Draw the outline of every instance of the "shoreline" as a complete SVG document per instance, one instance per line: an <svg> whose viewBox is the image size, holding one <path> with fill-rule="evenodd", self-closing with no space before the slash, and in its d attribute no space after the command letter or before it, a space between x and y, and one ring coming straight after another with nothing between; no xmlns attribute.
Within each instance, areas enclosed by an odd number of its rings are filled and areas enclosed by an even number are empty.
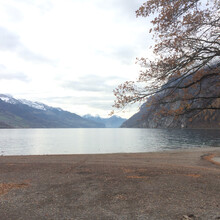
<svg viewBox="0 0 220 220"><path fill-rule="evenodd" d="M45 156L72 156L76 155L80 156L101 155L108 155L127 154L142 154L161 153L170 153L174 152L178 153L185 152L193 152L197 151L202 152L219 150L220 153L220 146L215 146L209 147L205 146L207 147L197 147L187 148L169 149L161 150L157 151L139 152L124 152L106 153L78 153L68 154L70 153L62 154L30 154L12 155L3 155L5 154L0 155L0 159L2 157L21 157L25 156L30 157L35 156L33 157L40 156L38 157Z"/></svg>
<svg viewBox="0 0 220 220"><path fill-rule="evenodd" d="M173 220L182 219L188 215L188 219L209 220L220 219L220 165L212 161L214 157L220 158L220 148L204 148L173 150L158 152L134 153L100 154L44 155L0 156L0 211L2 219L99 219L105 220L115 219L128 219Z"/></svg>

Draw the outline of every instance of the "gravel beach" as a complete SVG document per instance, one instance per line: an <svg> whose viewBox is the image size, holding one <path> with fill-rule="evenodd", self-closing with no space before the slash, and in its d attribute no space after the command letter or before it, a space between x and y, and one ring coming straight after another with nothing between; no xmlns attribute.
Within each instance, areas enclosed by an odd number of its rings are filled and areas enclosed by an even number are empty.
<svg viewBox="0 0 220 220"><path fill-rule="evenodd" d="M191 219L212 220L220 219L220 163L215 158L220 158L220 148L209 148L203 149L198 149L149 153L82 155L21 156L0 156L0 219L24 220L37 219L70 219L79 220L83 219L94 220L134 219L166 220Z"/></svg>

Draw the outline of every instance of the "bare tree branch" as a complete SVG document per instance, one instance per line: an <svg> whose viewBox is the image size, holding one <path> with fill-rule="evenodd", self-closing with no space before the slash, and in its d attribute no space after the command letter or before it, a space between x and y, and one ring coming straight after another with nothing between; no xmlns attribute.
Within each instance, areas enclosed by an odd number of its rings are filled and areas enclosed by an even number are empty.
<svg viewBox="0 0 220 220"><path fill-rule="evenodd" d="M151 21L153 25L154 37L157 42L154 46L154 52L157 58L151 61L145 58L139 58L140 65L145 68L140 74L139 79L135 82L126 82L118 86L114 91L116 98L115 103L112 107L123 108L127 105L137 102L144 102L148 99L156 96L153 103L164 104L182 101L187 108L182 107L182 113L189 111L191 102L191 109L197 110L193 105L200 100L204 99L208 100L207 96L212 100L220 97L220 76L220 5L219 1L203 0L190 0L186 1L178 0L171 0L167 1L161 0L149 0L136 11L137 16L148 17L153 14L155 15L153 20ZM210 78L214 78L218 81L214 83L212 93L206 96L202 84ZM207 109L212 108L209 106L203 106L203 109ZM218 106L213 109L219 109Z"/></svg>

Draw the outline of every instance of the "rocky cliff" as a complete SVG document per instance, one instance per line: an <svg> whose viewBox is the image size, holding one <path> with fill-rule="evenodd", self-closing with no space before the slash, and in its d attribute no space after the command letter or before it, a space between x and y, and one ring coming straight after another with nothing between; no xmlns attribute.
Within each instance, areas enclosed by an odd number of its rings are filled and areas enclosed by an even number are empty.
<svg viewBox="0 0 220 220"><path fill-rule="evenodd" d="M207 128L220 129L220 87L219 85L220 81L220 75L216 75L218 76L207 78L202 84L202 91L199 96L204 98L194 100L191 104L193 109L195 109L184 114L176 115L172 115L161 113L165 108L165 113L169 111L174 111L181 107L181 101L173 102L173 103L150 105L151 100L145 103L141 106L140 111L123 123L121 127L154 128ZM219 109L203 109L208 106L213 106ZM155 95L153 98L157 99L159 97ZM195 88L193 88L191 92L195 92ZM210 97L219 97L219 98L208 98ZM183 92L181 91L176 91L176 93Z"/></svg>

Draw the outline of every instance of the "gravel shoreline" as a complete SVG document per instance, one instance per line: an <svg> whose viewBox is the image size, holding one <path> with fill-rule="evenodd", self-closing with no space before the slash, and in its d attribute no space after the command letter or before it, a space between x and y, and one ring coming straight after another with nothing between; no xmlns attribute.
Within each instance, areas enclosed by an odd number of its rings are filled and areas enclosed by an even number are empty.
<svg viewBox="0 0 220 220"><path fill-rule="evenodd" d="M129 219L133 220L138 219L163 220L194 219L209 220L220 219L220 164L214 159L220 157L220 148L201 148L199 149L146 153L87 155L15 156L0 156L0 207L1 219L25 219L83 219L94 220L99 219L103 220L120 219Z"/></svg>

